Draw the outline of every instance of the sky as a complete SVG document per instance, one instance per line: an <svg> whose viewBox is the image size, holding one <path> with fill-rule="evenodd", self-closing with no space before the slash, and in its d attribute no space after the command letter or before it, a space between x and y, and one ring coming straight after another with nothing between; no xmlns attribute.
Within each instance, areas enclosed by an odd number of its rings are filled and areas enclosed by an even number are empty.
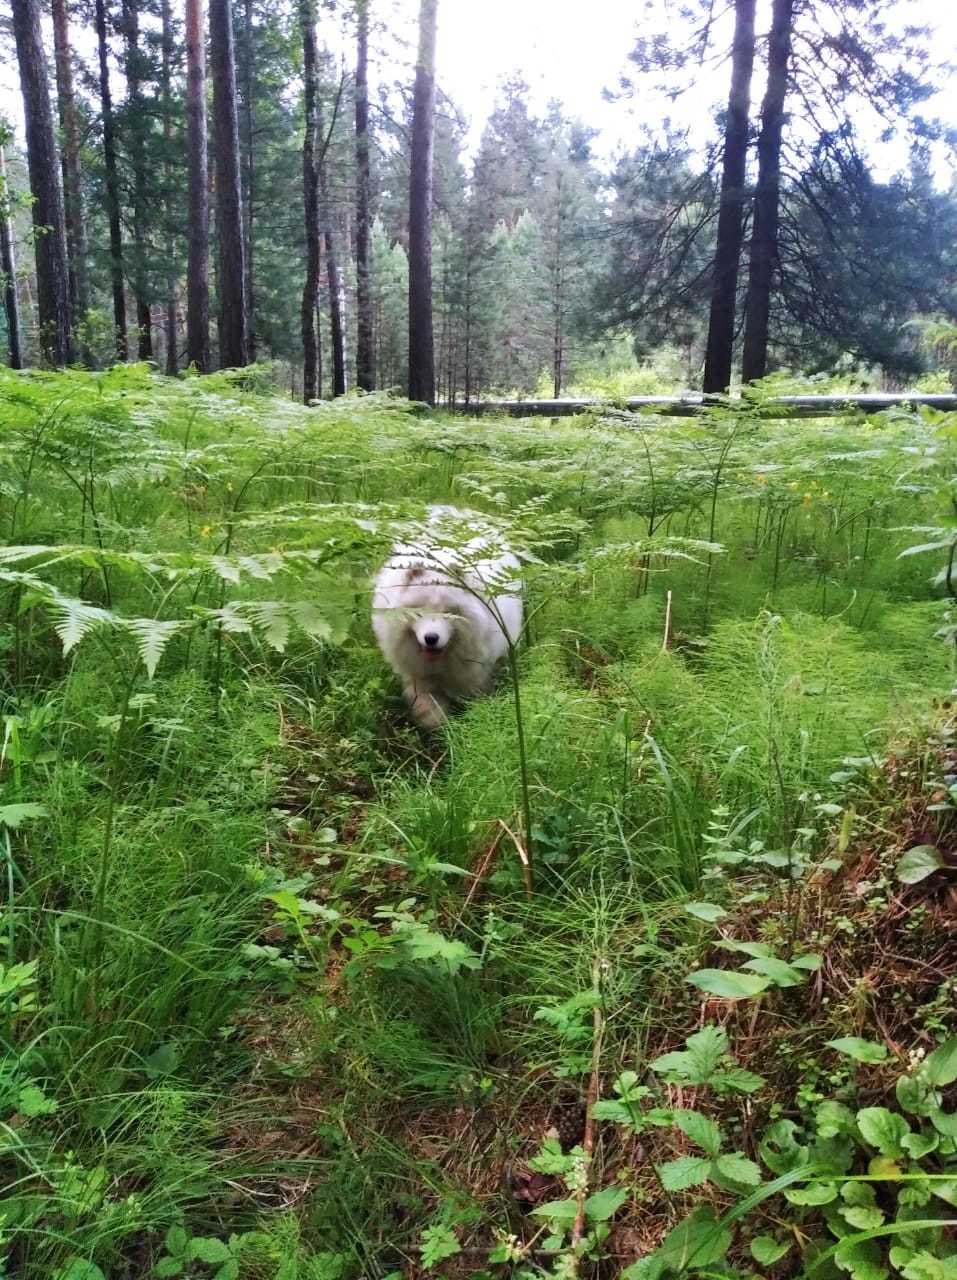
<svg viewBox="0 0 957 1280"><path fill-rule="evenodd" d="M676 15L676 0L439 0L437 59L439 87L455 101L469 122L468 146L474 150L502 79L518 72L527 81L532 109L543 112L550 98L561 99L568 113L600 131L593 148L600 160L609 165L616 153L635 144L643 129L667 116L690 127L693 139L702 145L713 134L712 111L727 95L728 66L697 70L677 104L650 92L648 84L634 101L604 101L603 91L616 88L637 28L648 6ZM371 0L386 30L378 35L371 74L390 81L410 74L418 0ZM957 4L952 0L899 0L892 8L892 20L932 26L934 31L933 50L939 59L957 58ZM0 48L0 113L12 119L22 140L22 114L15 60ZM872 149L879 177L886 177L907 166L908 148L904 140ZM928 110L957 130L957 93L941 93ZM942 146L933 156L938 183L948 183L954 165ZM347 36L327 22L326 41L352 59ZM767 29L770 0L758 0L758 32ZM93 53L91 33L76 42L84 52ZM756 104L761 98L760 76L756 73L752 96Z"/></svg>

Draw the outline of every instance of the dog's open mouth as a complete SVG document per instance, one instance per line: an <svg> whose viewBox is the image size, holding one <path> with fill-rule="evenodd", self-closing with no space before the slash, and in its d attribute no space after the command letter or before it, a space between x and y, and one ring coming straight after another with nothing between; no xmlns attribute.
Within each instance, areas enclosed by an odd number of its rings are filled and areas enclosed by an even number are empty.
<svg viewBox="0 0 957 1280"><path fill-rule="evenodd" d="M443 657L445 652L445 648L433 648L419 645L419 649L420 653L426 662L433 663Z"/></svg>

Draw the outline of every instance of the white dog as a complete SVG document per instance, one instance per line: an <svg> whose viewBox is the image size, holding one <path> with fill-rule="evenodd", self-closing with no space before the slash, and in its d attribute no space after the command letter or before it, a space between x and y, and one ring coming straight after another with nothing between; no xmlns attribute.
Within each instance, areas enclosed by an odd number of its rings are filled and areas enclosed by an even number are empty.
<svg viewBox="0 0 957 1280"><path fill-rule="evenodd" d="M517 575L519 561L488 526L482 531L483 518L448 507L431 507L428 527L419 542L398 544L376 578L373 599L373 628L384 657L400 678L413 720L423 728L435 728L445 720L452 702L489 690L497 663L520 637L522 622L521 585Z"/></svg>

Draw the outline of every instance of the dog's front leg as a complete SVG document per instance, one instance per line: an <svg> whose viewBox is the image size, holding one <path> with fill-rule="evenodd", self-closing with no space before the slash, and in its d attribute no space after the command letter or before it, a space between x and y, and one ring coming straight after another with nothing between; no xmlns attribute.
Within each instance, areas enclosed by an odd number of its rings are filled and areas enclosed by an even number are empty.
<svg viewBox="0 0 957 1280"><path fill-rule="evenodd" d="M446 701L429 690L422 689L413 684L407 684L403 691L409 706L411 718L421 728L430 730L438 728L447 718L449 707Z"/></svg>

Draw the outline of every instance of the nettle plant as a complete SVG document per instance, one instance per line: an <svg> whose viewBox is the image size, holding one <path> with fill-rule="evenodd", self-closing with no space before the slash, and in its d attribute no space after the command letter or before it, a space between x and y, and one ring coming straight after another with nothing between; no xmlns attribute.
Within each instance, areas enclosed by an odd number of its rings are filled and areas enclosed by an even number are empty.
<svg viewBox="0 0 957 1280"><path fill-rule="evenodd" d="M641 1107L657 1091L637 1084L636 1073L626 1073L614 1084L618 1100L598 1103L594 1115L632 1133L669 1123L697 1150L655 1166L663 1187L669 1194L704 1187L706 1199L693 1207L655 1252L634 1262L623 1274L624 1280L674 1280L678 1277L738 1277L745 1280L768 1275L781 1262L781 1275L800 1275L805 1280L844 1274L852 1280L954 1280L957 1268L957 1114L945 1105L943 1092L957 1080L957 1037L950 1038L926 1057L916 1050L894 1088L896 1107L870 1105L858 1108L831 1098L804 1108L798 1098L790 1110L799 1119L777 1118L770 1123L755 1143L760 1163L739 1152L726 1150L728 1136L717 1122L698 1111ZM764 1081L729 1064L727 1033L708 1026L688 1039L686 1050L658 1058L650 1067L667 1081L701 1090L754 1092ZM852 1036L830 1042L828 1048L856 1062L879 1065L889 1057L885 1046ZM714 1208L712 1187L738 1197L722 1215Z"/></svg>

